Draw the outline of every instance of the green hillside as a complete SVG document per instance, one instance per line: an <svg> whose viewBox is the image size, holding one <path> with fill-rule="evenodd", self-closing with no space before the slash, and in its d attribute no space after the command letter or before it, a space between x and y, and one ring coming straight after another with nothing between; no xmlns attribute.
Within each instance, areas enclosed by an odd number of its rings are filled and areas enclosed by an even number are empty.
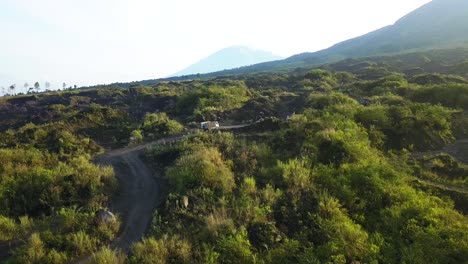
<svg viewBox="0 0 468 264"><path fill-rule="evenodd" d="M394 24L355 38L341 42L329 48L316 52L299 54L283 60L261 63L255 65L205 74L201 76L186 76L178 78L161 79L164 80L179 80L227 75L246 74L274 71L278 72L295 70L297 68L312 68L323 64L340 61L344 59L413 53L434 50L450 50L456 48L468 48L468 33L466 29L468 25L468 2L463 0L434 0L400 19ZM162 80L146 80L138 83L147 84L154 83ZM120 85L129 86L124 84Z"/></svg>
<svg viewBox="0 0 468 264"><path fill-rule="evenodd" d="M380 55L434 49L441 49L457 47L466 47L468 44L468 32L466 28L468 24L468 2L461 0L435 0L414 11L397 21L394 25L382 28L362 36L339 43L327 49L313 53L305 53L293 56L280 62L267 63L249 68L242 69L242 71L271 70L284 68L301 67L309 65L320 64L348 58Z"/></svg>
<svg viewBox="0 0 468 264"><path fill-rule="evenodd" d="M0 97L0 264L59 264L63 263L120 264L173 263L270 264L445 263L468 263L468 51L467 42L468 2L457 0L435 0L401 19L394 25L315 53L305 53L280 61L209 74ZM205 121L217 121L220 126L205 130L199 126Z"/></svg>
<svg viewBox="0 0 468 264"><path fill-rule="evenodd" d="M230 76L201 80L161 82L150 86L137 85L127 88L111 86L1 98L0 105L0 257L10 263L64 263L79 259L99 263L461 263L468 261L468 176L466 141L468 137L468 82L465 69L466 52L462 50L444 51L348 60L322 66L322 69L299 69L293 72ZM145 238L136 237L127 249L118 243L121 234L132 228L126 212L133 208L115 209L117 220L110 222L96 221L99 210L127 197L124 191L134 185L137 191L145 189L134 182L139 178L138 169L147 166L158 197L143 216L151 219ZM230 131L197 131L200 121L218 120L222 125L241 124L246 126ZM112 164L101 163L103 152L119 155ZM155 145L139 148L139 144L157 141ZM126 152L133 149L141 151L131 155ZM409 70L415 71L410 76L401 73Z"/></svg>

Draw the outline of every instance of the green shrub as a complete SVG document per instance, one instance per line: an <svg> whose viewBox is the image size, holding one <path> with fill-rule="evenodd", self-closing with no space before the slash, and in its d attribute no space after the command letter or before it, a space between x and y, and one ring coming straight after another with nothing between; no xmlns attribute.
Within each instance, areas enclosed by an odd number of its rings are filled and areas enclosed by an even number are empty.
<svg viewBox="0 0 468 264"><path fill-rule="evenodd" d="M183 156L178 159L173 167L169 168L166 173L170 183L175 189L181 192L185 191L189 188L197 187L197 186L210 188L220 194L230 193L233 189L235 187L234 176L230 169L224 162L218 150L214 148L202 148L189 154Z"/></svg>
<svg viewBox="0 0 468 264"><path fill-rule="evenodd" d="M152 264L181 263L192 263L192 252L191 245L185 240L181 239L177 237L172 237L164 236L157 240L152 238L146 239L134 245L132 249L132 256L130 260L131 263L140 264Z"/></svg>
<svg viewBox="0 0 468 264"><path fill-rule="evenodd" d="M7 241L16 238L18 232L18 228L15 222L11 219L0 215L0 241Z"/></svg>
<svg viewBox="0 0 468 264"><path fill-rule="evenodd" d="M147 113L144 118L143 125L142 123L141 129L147 137L154 139L160 138L162 137L179 133L183 130L183 126L176 121L171 119L164 113Z"/></svg>
<svg viewBox="0 0 468 264"><path fill-rule="evenodd" d="M121 264L125 263L125 259L126 259L125 255L118 251L110 249L111 248L105 247L100 250L92 255L90 260L89 263L92 264Z"/></svg>
<svg viewBox="0 0 468 264"><path fill-rule="evenodd" d="M93 252L95 251L97 244L97 240L91 237L83 231L79 231L79 232L68 235L68 240L76 255L82 255Z"/></svg>

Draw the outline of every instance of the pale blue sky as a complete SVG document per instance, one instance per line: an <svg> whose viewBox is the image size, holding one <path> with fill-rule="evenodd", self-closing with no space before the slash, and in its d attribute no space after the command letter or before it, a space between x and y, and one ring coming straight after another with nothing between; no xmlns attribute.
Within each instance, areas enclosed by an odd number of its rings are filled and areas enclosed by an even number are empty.
<svg viewBox="0 0 468 264"><path fill-rule="evenodd" d="M12 0L0 0L0 86L8 86L14 82L21 88L25 82L29 83L50 81L57 89L60 83L83 85L150 79L167 76L223 48L234 45L245 45L269 51L285 57L303 52L320 50L340 41L357 36L393 23L399 18L429 1L425 0L292 0L287 1L267 0L239 0L233 1L217 0Z"/></svg>

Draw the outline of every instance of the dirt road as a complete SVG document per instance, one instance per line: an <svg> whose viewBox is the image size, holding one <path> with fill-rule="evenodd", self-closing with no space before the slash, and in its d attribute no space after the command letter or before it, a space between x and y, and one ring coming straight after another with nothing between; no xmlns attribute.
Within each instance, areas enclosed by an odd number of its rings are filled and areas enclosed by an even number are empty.
<svg viewBox="0 0 468 264"><path fill-rule="evenodd" d="M463 164L468 165L468 139L461 139L463 140L458 140L451 144L447 145L442 149L437 151L413 153L413 157L417 159L423 158L424 156L439 155L437 154L447 153ZM438 182L425 179L418 179L418 182L422 184L434 187L439 189L448 191L458 193L465 195L468 195L468 189L463 186L456 186L446 183L442 182Z"/></svg>
<svg viewBox="0 0 468 264"><path fill-rule="evenodd" d="M468 165L468 139L462 139L464 140L459 140L452 144L444 148L444 151L450 154L466 165Z"/></svg>
<svg viewBox="0 0 468 264"><path fill-rule="evenodd" d="M468 139L463 139L455 141L451 144L444 146L441 150L425 152L414 152L411 156L417 159L423 158L425 156L437 155L438 154L447 153L449 154L459 161L467 165L468 165Z"/></svg>
<svg viewBox="0 0 468 264"><path fill-rule="evenodd" d="M110 210L117 213L123 221L121 231L118 237L111 246L118 249L125 253L128 253L132 244L139 241L144 235L151 221L153 211L159 199L159 187L155 178L147 167L142 161L139 156L142 152L141 150L134 150L134 151L115 156L101 157L98 163L104 165L110 165L114 166L115 173L121 187L119 195L111 204Z"/></svg>
<svg viewBox="0 0 468 264"><path fill-rule="evenodd" d="M159 186L156 179L148 168L140 158L140 156L146 148L159 144L165 144L179 140L193 131L172 136L156 141L141 145L106 152L106 153L95 160L97 164L109 166L113 166L120 186L120 192L118 197L112 202L110 207L111 211L118 213L123 221L123 225L119 236L112 245L115 248L120 250L125 253L129 252L133 243L140 241L145 234L151 222L153 212L159 200ZM227 130L238 129L249 125L234 125L230 126L220 127L220 129Z"/></svg>

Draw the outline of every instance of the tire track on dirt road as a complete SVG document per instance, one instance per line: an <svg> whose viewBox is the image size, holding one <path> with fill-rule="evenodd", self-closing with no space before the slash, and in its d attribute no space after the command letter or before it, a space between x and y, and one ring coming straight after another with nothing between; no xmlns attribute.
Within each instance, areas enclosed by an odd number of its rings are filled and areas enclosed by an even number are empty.
<svg viewBox="0 0 468 264"><path fill-rule="evenodd" d="M125 253L128 253L133 243L138 242L146 233L151 221L153 212L159 199L159 186L153 174L139 157L142 151L129 152L122 156L112 157L108 159L106 163L114 166L115 173L121 187L121 193L110 206L111 211L117 212L123 218L123 225L120 233L116 240L112 243L112 247L120 250ZM124 170L118 166L124 163L128 170Z"/></svg>

